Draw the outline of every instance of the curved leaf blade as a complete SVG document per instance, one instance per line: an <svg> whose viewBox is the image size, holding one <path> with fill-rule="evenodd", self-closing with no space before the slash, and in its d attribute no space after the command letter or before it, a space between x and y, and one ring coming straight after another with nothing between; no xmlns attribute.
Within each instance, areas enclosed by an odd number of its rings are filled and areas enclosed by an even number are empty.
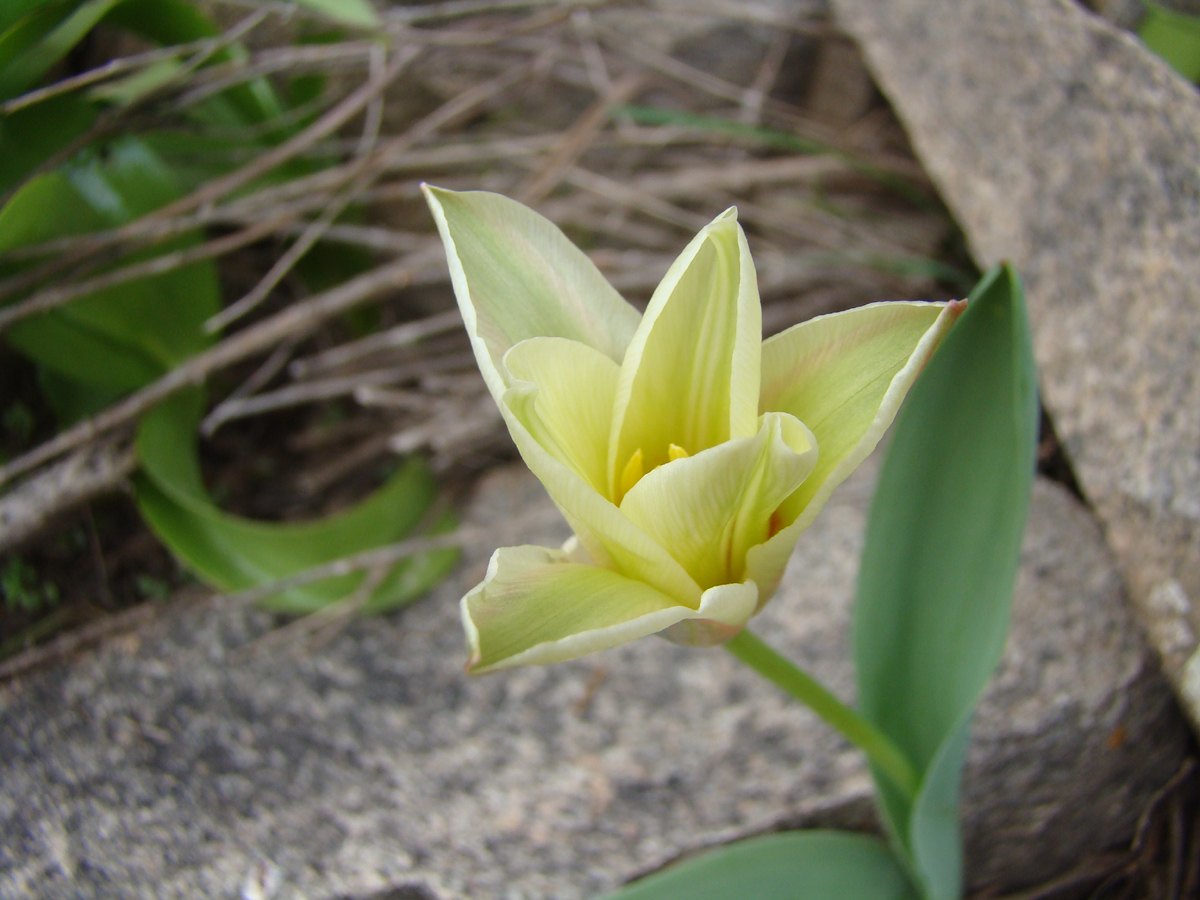
<svg viewBox="0 0 1200 900"><path fill-rule="evenodd" d="M833 831L817 830L784 833L745 840L708 852L633 883L607 896L602 900L729 900L830 900L912 900L915 896L900 864L881 841L865 835Z"/></svg>
<svg viewBox="0 0 1200 900"><path fill-rule="evenodd" d="M46 4L32 10L0 35L0 100L15 97L31 87L74 47L120 0L84 0L71 4Z"/></svg>
<svg viewBox="0 0 1200 900"><path fill-rule="evenodd" d="M410 461L369 497L342 513L305 523L266 523L247 519L221 511L211 500L201 480L195 437L204 399L199 389L177 394L147 415L138 428L137 447L143 471L134 479L138 506L161 540L198 576L220 590L232 591L254 587L352 554L400 540L415 529L436 498L436 485L421 461ZM441 551L415 560L406 560L390 571L365 601L364 608L382 610L417 596L442 577L457 558L455 551ZM264 602L273 608L294 613L310 613L352 593L364 579L362 572L288 590Z"/></svg>
<svg viewBox="0 0 1200 900"><path fill-rule="evenodd" d="M374 27L380 24L380 18L373 6L366 0L296 0L301 5L317 12L330 19L349 25L366 28Z"/></svg>
<svg viewBox="0 0 1200 900"><path fill-rule="evenodd" d="M220 290L214 264L200 261L165 273L136 279L81 297L64 306L18 322L5 336L12 344L41 365L67 378L110 391L127 391L142 386L212 343L201 324L220 308ZM20 187L0 211L0 251L32 245L51 239L123 224L176 198L180 192L169 167L142 141L127 137L111 142L104 161L89 157L58 171L41 174ZM127 257L130 264L198 244L202 235L193 231Z"/></svg>
<svg viewBox="0 0 1200 900"><path fill-rule="evenodd" d="M970 717L1004 645L1033 475L1038 421L1035 377L1022 289L1016 273L1006 264L990 271L971 295L966 310L916 384L898 420L871 509L856 601L855 646L861 712L896 742L923 776L921 792L911 805L881 777L876 778L888 827L929 900L953 900L961 890L961 852L958 828L958 791Z"/></svg>

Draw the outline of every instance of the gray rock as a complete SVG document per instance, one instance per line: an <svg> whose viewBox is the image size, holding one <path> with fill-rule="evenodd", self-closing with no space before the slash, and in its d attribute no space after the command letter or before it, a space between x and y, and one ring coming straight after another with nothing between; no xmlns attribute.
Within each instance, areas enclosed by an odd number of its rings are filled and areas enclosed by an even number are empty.
<svg viewBox="0 0 1200 900"><path fill-rule="evenodd" d="M356 622L331 641L313 649L252 644L270 627L268 616L209 597L165 609L157 619L69 664L8 682L0 695L0 898L371 898L588 898L694 848L789 825L870 826L869 784L860 756L809 714L719 649L687 649L651 638L571 663L467 679L456 599L483 574L490 547L470 550L458 574L426 600L388 619ZM1037 878L1072 865L1082 853L1128 839L1139 810L1182 759L1186 732L1139 633L1130 626L1118 578L1088 512L1055 485L1037 486L1008 652L978 719L966 794L967 837L975 883ZM757 621L756 630L850 698L849 607L872 473L867 468L846 484L800 544L779 595ZM496 542L559 542L565 535L539 485L521 467L495 471L481 485L464 517L494 530Z"/></svg>
<svg viewBox="0 0 1200 900"><path fill-rule="evenodd" d="M914 146L962 226L981 265L1011 258L1027 281L1045 402L1122 568L1134 600L1194 723L1200 721L1200 327L1200 94L1132 37L1068 0L974 0L946 5L914 0L835 0L839 22L861 42L869 64L909 131Z"/></svg>

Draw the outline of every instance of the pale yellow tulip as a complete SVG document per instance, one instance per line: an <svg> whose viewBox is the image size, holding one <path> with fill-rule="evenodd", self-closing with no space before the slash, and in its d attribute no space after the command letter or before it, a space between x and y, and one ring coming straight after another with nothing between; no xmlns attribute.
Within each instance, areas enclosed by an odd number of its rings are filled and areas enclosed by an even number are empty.
<svg viewBox="0 0 1200 900"><path fill-rule="evenodd" d="M701 230L672 264L642 315L613 289L586 256L546 219L515 201L485 192L458 193L427 187L425 193L446 248L453 285L481 372L527 465L542 482L576 535L561 549L524 546L496 550L483 582L463 597L461 608L474 672L563 660L656 632L687 643L712 644L735 636L775 591L795 543L837 485L873 450L912 383L961 308L958 304L883 303L813 319L763 341L757 281L745 236L731 208Z"/></svg>

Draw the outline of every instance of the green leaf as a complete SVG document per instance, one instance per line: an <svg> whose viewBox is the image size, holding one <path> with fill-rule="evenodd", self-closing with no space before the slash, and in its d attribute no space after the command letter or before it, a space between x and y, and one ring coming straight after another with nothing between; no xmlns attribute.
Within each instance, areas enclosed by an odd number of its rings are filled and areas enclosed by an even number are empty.
<svg viewBox="0 0 1200 900"><path fill-rule="evenodd" d="M1190 15L1164 6L1151 0L1145 0L1145 15L1138 28L1138 35L1148 48L1163 59L1182 75L1192 82L1200 81L1200 16Z"/></svg>
<svg viewBox="0 0 1200 900"><path fill-rule="evenodd" d="M102 228L106 223L104 218L84 203L65 176L59 172L51 172L37 177L24 184L0 210L0 253L32 245L55 238L85 233Z"/></svg>
<svg viewBox="0 0 1200 900"><path fill-rule="evenodd" d="M135 479L136 497L140 510L160 538L187 567L212 586L227 591L250 588L358 552L401 540L418 524L436 498L436 486L424 465L415 459L404 466L378 490L350 510L309 523L263 523L225 513L215 506L202 483L194 435L203 409L203 393L197 389L182 393L164 402L144 418L138 430L137 449L143 469ZM442 577L455 559L454 551L442 551L399 563L367 598L365 609L387 609L418 595ZM292 589L265 601L274 609L297 613L311 612L352 593L365 577L361 572Z"/></svg>
<svg viewBox="0 0 1200 900"><path fill-rule="evenodd" d="M169 58L156 61L128 76L103 83L87 91L88 100L107 102L120 106L129 106L175 79L184 68L184 64L179 58Z"/></svg>
<svg viewBox="0 0 1200 900"><path fill-rule="evenodd" d="M53 411L59 424L64 428L117 401L127 391L125 387L114 388L68 377L50 368L42 367L38 373L39 386Z"/></svg>
<svg viewBox="0 0 1200 900"><path fill-rule="evenodd" d="M189 192L207 181L233 170L246 162L248 152L258 152L252 140L206 134L193 128L175 130L167 129L146 131L138 135L139 140L168 165L175 179L183 190ZM252 182L246 191L258 190L269 181L270 176Z"/></svg>
<svg viewBox="0 0 1200 900"><path fill-rule="evenodd" d="M50 7L63 7L69 5L69 0L7 0L0 8L0 36L27 15L39 9Z"/></svg>
<svg viewBox="0 0 1200 900"><path fill-rule="evenodd" d="M105 19L107 23L118 25L164 46L179 44L215 37L221 33L221 28L194 4L185 0L122 0ZM221 124L232 126L264 122L280 114L284 108L266 79L259 78L230 88L204 105L212 118L220 119ZM241 44L232 44L213 53L205 63L244 62L249 54Z"/></svg>
<svg viewBox="0 0 1200 900"><path fill-rule="evenodd" d="M604 900L807 900L909 900L915 897L901 867L883 843L866 835L816 830L780 834L740 841L677 864L607 895Z"/></svg>
<svg viewBox="0 0 1200 900"><path fill-rule="evenodd" d="M55 311L48 314L16 323L5 336L12 346L42 366L65 378L102 390L100 396L127 393L159 377L163 371L160 365L137 348L113 339L102 331L71 318L68 311ZM99 411L101 406L90 409L76 407L76 415Z"/></svg>
<svg viewBox="0 0 1200 900"><path fill-rule="evenodd" d="M0 118L0 193L12 190L34 169L87 132L95 121L97 113L93 106L74 95L68 94L51 98Z"/></svg>
<svg viewBox="0 0 1200 900"><path fill-rule="evenodd" d="M0 99L12 98L31 88L85 36L120 0L86 0L81 3L48 4L31 12L0 34Z"/></svg>
<svg viewBox="0 0 1200 900"><path fill-rule="evenodd" d="M58 309L20 321L5 335L12 344L39 363L69 378L110 391L126 391L144 384L208 346L212 340L201 324L220 308L220 296L215 267L210 262L199 262L164 274L131 281L82 297ZM62 170L37 177L22 187L0 211L0 251L26 246L50 239L122 224L180 196L171 171L141 141L125 137L109 145L104 162L89 157ZM126 258L126 265L197 244L199 232L183 235Z"/></svg>
<svg viewBox="0 0 1200 900"><path fill-rule="evenodd" d="M1038 419L1036 383L1022 289L1014 270L1005 264L990 271L971 294L968 306L916 384L898 420L872 505L858 587L854 633L861 712L899 746L922 776L922 787L912 805L876 773L887 826L928 900L954 900L961 892L961 848L958 827L959 787L971 716L1004 645L1034 469Z"/></svg>
<svg viewBox="0 0 1200 900"><path fill-rule="evenodd" d="M377 26L380 22L378 14L370 3L365 0L297 0L298 5L306 7L320 13L326 17L350 25L364 27L370 27Z"/></svg>

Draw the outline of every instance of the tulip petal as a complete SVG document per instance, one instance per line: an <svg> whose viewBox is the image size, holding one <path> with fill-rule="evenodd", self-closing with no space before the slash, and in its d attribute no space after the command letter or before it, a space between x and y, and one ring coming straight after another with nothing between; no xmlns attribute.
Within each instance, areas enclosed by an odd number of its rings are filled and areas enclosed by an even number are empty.
<svg viewBox="0 0 1200 900"><path fill-rule="evenodd" d="M817 448L811 432L797 418L780 412L763 415L761 429L752 437L729 441L690 457L678 459L651 471L628 492L621 505L621 512L670 552L701 587L743 582L746 551L771 537L776 508L803 483L817 462Z"/></svg>
<svg viewBox="0 0 1200 900"><path fill-rule="evenodd" d="M636 525L605 497L594 489L570 466L557 459L534 438L516 413L502 400L501 409L512 436L526 464L543 485L578 538L587 555L599 565L618 571L631 578L644 582L672 598L675 603L696 609L701 601L701 589L678 562L657 542Z"/></svg>
<svg viewBox="0 0 1200 900"><path fill-rule="evenodd" d="M706 592L698 610L683 606L646 584L605 569L570 561L565 552L528 545L497 550L492 556L485 580L462 599L461 613L471 652L469 671L479 673L516 665L556 662L580 656L660 631L683 620L701 617L739 627L754 611L757 592L755 588Z"/></svg>
<svg viewBox="0 0 1200 900"><path fill-rule="evenodd" d="M424 191L445 246L454 289L480 370L527 465L544 486L592 558L662 590L681 604L696 607L702 591L666 551L625 518L606 496L535 439L520 416L528 411L521 388L510 397L516 408L504 400L510 386L503 355L520 341L540 337L566 338L589 346L619 363L640 319L637 310L621 299L590 262L552 223L521 204L498 195L481 192L458 193L425 186Z"/></svg>
<svg viewBox="0 0 1200 900"><path fill-rule="evenodd" d="M611 497L620 502L620 477L629 459L641 449L645 472L668 462L671 443L693 455L727 440L750 437L757 431L761 343L761 315L755 272L746 240L732 207L699 232L671 267L656 290L626 352L618 382L608 463Z"/></svg>
<svg viewBox="0 0 1200 900"><path fill-rule="evenodd" d="M619 363L641 319L637 310L620 297L594 265L553 223L521 204L497 194L482 192L457 193L424 185L423 190L445 246L452 282L470 339L484 378L497 401L506 387L499 362L512 345L531 337L563 337L587 344Z"/></svg>
<svg viewBox="0 0 1200 900"><path fill-rule="evenodd" d="M726 642L739 633L759 607L759 588L751 579L739 584L723 584L708 588L702 596L701 605L695 617L689 617L664 630L661 636L676 643L688 646L713 646Z"/></svg>
<svg viewBox="0 0 1200 900"><path fill-rule="evenodd" d="M500 399L499 408L523 460L543 485L578 538L587 555L598 564L644 582L671 597L679 604L697 608L703 591L665 549L630 520L571 465L559 458L534 437L522 418L530 413L527 382L507 391Z"/></svg>
<svg viewBox="0 0 1200 900"><path fill-rule="evenodd" d="M607 493L607 444L610 431L613 401L619 369L616 362L589 346L561 338L531 338L516 345L504 356L503 363L512 387L505 395L505 402L526 427L534 439L554 457L570 467L598 492Z"/></svg>
<svg viewBox="0 0 1200 900"><path fill-rule="evenodd" d="M761 410L787 412L805 422L815 436L821 456L810 477L780 506L779 519L785 527L767 542L748 551L747 576L755 579L763 592L760 604L773 592L799 534L811 523L835 488L870 454L895 416L910 387L962 309L962 303L880 303L809 320L768 339L763 343Z"/></svg>
<svg viewBox="0 0 1200 900"><path fill-rule="evenodd" d="M809 320L772 337L763 343L761 410L787 412L803 421L814 432L821 458L810 479L786 502L782 517L790 522L803 510L810 520L809 507L822 500L867 457L892 421L903 398L962 307L943 304L902 302L880 303Z"/></svg>

